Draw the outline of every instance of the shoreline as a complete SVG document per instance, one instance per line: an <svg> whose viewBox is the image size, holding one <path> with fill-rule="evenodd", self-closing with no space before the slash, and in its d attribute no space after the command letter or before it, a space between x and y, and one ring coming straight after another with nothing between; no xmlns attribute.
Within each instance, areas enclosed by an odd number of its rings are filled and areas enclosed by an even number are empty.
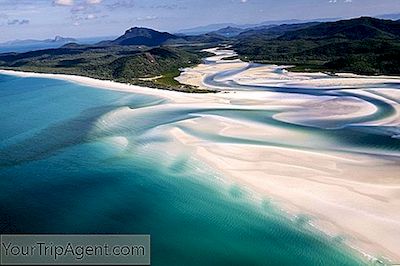
<svg viewBox="0 0 400 266"><path fill-rule="evenodd" d="M140 93L150 95L158 95L167 96L171 97L173 95L167 95L170 94L180 93L177 91L162 90L123 83L116 82L111 80L102 80L83 76L63 74L41 73L10 70L0 69L0 74L8 75L26 78L46 78L53 79L62 80L96 88L130 93Z"/></svg>
<svg viewBox="0 0 400 266"><path fill-rule="evenodd" d="M336 171L339 166L333 167L332 162L339 162L349 168L343 168L339 170L354 171L354 163L361 158L364 162L368 161L374 165L375 158L371 159L367 156L355 157L332 153L321 159L322 153L300 152L295 150L237 144L225 144L208 142L193 136L175 127L170 132L176 140L193 149L196 156L223 174L228 181L242 186L259 195L278 200L278 205L282 210L295 217L304 213L314 216L311 226L329 235L341 235L344 231L357 238L343 243L355 249L368 258L375 256L383 252L388 254L388 258L393 260L400 259L400 253L387 250L383 247L370 241L371 236L366 237L343 226L336 223L334 217L342 215L350 219L352 215L339 208L337 213L327 210L327 205L316 206L309 208L312 204L306 195L299 195L286 189L292 185L293 179L280 173L272 174L266 173L265 170L274 167L282 172L283 167L293 167L310 172L308 176L296 178L295 183L302 193L307 193L306 183L326 192L332 190L330 196L336 195L343 196L344 191L349 196L348 200L359 201L360 197L353 198L347 191L349 186L357 190L360 185L364 193L374 194L374 189L378 189L381 194L377 195L386 197L392 193L398 192L397 184L392 190L386 184L369 184L370 179L365 183L357 179L345 180L333 175L323 179L333 184L327 189L320 180L315 180L316 175L326 175ZM192 104L204 107L223 107L235 105L245 108L266 107L277 109L281 106L289 106L294 102L276 97L265 92L244 91L238 92L233 91L221 94L190 94L174 91L167 91L108 81L79 76L58 74L47 74L6 70L0 70L0 74L12 75L14 76L59 79L101 89L107 89L121 92L151 95L166 98L173 104L183 106ZM194 121L187 121L179 124L191 128L199 128L207 132L211 128L218 131L219 135L238 136L246 135L250 138L263 136L265 128L257 125L227 120L222 121L217 119L200 117ZM179 77L189 83L194 83L204 87L202 80L208 73L200 66L194 68L198 72L195 79L185 72ZM325 169L319 169L311 164L306 167L296 164L296 160L302 160L307 157L312 158L323 165ZM264 162L253 157L264 158L271 154L281 154L281 159ZM359 113L372 113L376 110L366 108L358 109ZM381 159L383 167L377 170L388 171L385 164L385 160ZM365 206L372 213L375 213L367 205L360 206L365 212ZM278 175L283 179L281 183L274 181ZM398 167L392 165L390 171L398 170ZM283 154L292 156L290 161ZM276 187L276 191L271 191L270 186ZM320 196L324 200L324 192ZM351 218L348 222L353 226ZM314 200L320 199L313 195ZM209 69L210 73L216 69ZM249 180L249 176L256 177ZM379 225L385 227L383 222ZM237 169L232 169L233 164ZM270 183L265 183L267 178Z"/></svg>
<svg viewBox="0 0 400 266"><path fill-rule="evenodd" d="M174 132L177 139L188 145L192 145L198 156L229 177L233 183L238 183L261 195L267 195L279 201L278 205L293 215L307 213L315 217L311 222L320 230L330 235L345 235L348 239L345 244L369 259L382 257L396 262L400 260L397 239L400 239L400 211L399 197L395 195L400 192L400 184L395 177L400 170L397 158L394 165L382 155L373 156L331 152L305 152L283 148L279 160L262 159L277 154L279 149L271 147L261 147L207 142L194 138L185 132ZM361 95L370 95L372 89L378 87L388 81L397 81L400 85L400 78L381 76L369 77L346 73L333 77L323 73L298 73L276 71L283 67L269 65L246 69L247 63L236 60L230 62L219 62L214 65L203 64L193 69L188 69L181 77L180 82L200 86L207 86L204 82L206 76L233 68L246 70L230 75L230 79L240 84L283 87L310 88L324 90L339 88ZM283 98L277 93L279 101L288 107L293 105L299 107L294 109L293 115L287 111L274 116L296 124L296 117L320 117L327 120L334 120L338 117L345 119L376 113L378 109L374 106L360 105L355 109L350 108L346 102L333 100L334 105L326 104L330 100L318 102L299 99L298 95L292 99L287 95ZM218 135L241 137L247 133L249 140L273 130L268 127L258 129L249 124L237 125L235 133L231 122L222 122L217 120L187 126L198 129L203 123L209 126L214 122L213 131L219 131ZM392 116L364 123L371 126L397 126L400 120L400 111L399 96L393 89L385 88L385 95L379 96L381 100L395 108L395 112ZM275 132L278 136L287 139L297 136L284 136L285 132ZM271 97L265 96L265 102L274 105ZM293 178L298 175L304 175L305 172L310 172L306 178ZM294 166L293 171L285 175L286 168ZM380 184L379 177L383 174L387 176ZM254 104L263 100L262 98L249 103ZM326 169L321 169L320 164L326 165ZM364 162L355 168L358 161ZM385 222L386 216L392 218ZM336 200L342 197L348 197L342 200ZM385 206L384 201L391 202ZM318 108L310 108L313 104ZM294 185L296 190L290 191ZM368 92L362 89L368 87ZM289 155L292 160L286 160ZM223 81L220 89L225 85ZM383 165L376 165L378 161ZM309 166L304 168L305 162ZM345 173L351 176L346 178ZM354 101L350 105L356 105Z"/></svg>
<svg viewBox="0 0 400 266"><path fill-rule="evenodd" d="M375 188L382 190L383 194L387 188L391 194L390 187L385 188L383 184L370 185L363 182L340 180L333 180L337 177L330 177L319 180L315 178L324 170L314 168L311 162L305 167L300 161L306 157L307 161L314 161L323 165L327 172L334 170L329 166L333 161L352 164L358 160L368 160L368 163L373 163L376 158L368 156L350 156L337 152L326 153L311 152L307 151L301 152L286 148L270 148L240 144L225 144L208 142L197 138L179 129L175 129L170 133L184 145L192 147L194 155L218 171L225 178L225 182L233 186L239 186L247 191L252 192L254 197L263 200L272 201L281 211L294 219L305 215L311 218L309 225L331 238L337 237L344 238L343 244L354 250L368 260L375 261L383 257L390 261L398 261L398 254L394 254L397 237L392 236L392 247L391 251L375 242L371 242L371 238L376 240L389 228L395 229L398 236L398 222L394 219L388 220L384 217L378 217L371 223L376 228L381 228L380 232L369 232L368 224L365 228L363 219L357 220L357 214L362 214L365 219L374 214L373 210L364 215L363 213L370 202L359 205L361 211L357 211L357 206L351 207L343 203L349 200L351 205L364 197L363 193L372 193ZM379 167L375 172L385 170L393 172L399 167L393 166L389 170L382 159L382 165L374 165L363 172L370 171L374 167ZM294 178L295 171L299 169L307 173L302 177ZM278 160L258 159L259 158L266 158L271 154L276 156ZM334 197L343 197L343 200L324 202ZM347 190L355 190L360 187L360 194L351 192ZM353 171L352 167L341 168L347 172ZM200 124L193 124L190 128L197 128ZM362 171L363 166L359 166L356 171ZM242 133L249 125L243 125ZM203 123L210 125L212 121L207 121ZM226 128L221 127L220 134ZM290 160L284 160L289 154ZM361 232L357 230L358 226L362 228ZM376 196L379 202L379 191ZM343 224L342 217L347 219ZM369 201L375 201L374 197ZM294 168L286 170L284 168Z"/></svg>

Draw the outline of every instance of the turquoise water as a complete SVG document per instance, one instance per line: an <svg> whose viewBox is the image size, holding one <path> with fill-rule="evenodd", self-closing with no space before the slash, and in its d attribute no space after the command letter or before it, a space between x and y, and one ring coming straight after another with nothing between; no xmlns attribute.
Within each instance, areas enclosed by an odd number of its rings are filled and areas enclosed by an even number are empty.
<svg viewBox="0 0 400 266"><path fill-rule="evenodd" d="M211 169L184 153L175 157L162 150L169 141L168 137L149 134L153 128L189 118L193 113L216 112L212 110L171 110L159 113L156 108L144 117L129 116L120 121L112 119L105 124L105 115L125 107L135 110L148 106L162 105L165 100L155 97L127 94L91 88L58 80L31 78L22 78L0 75L0 233L98 233L151 234L152 250L152 265L361 265L361 261L342 245L339 238L329 239L309 229L304 216L294 222L283 216L267 198L261 205L250 200L246 192L237 187L229 187L221 183ZM222 114L229 111L217 111Z"/></svg>
<svg viewBox="0 0 400 266"><path fill-rule="evenodd" d="M280 139L269 142L254 142L263 145L273 145L283 147L302 148L335 151L370 154L378 156L391 155L394 160L398 161L400 149L400 125L386 126L374 125L376 121L395 117L396 113L395 105L399 103L397 99L379 91L386 89L399 90L399 82L375 84L360 85L352 88L328 88L314 88L275 86L270 86L261 84L251 85L238 83L233 76L244 71L264 66L260 64L250 63L244 67L240 67L211 74L205 77L204 82L206 86L222 90L247 91L263 91L281 93L283 98L287 95L301 98L302 96L340 98L352 98L374 106L377 111L371 114L363 115L359 117L341 118L333 119L304 117L305 121L287 122L274 118L272 113L268 114L263 110L225 110L207 111L226 117L237 118L270 125L280 128L289 129L294 132L300 132L307 133L310 137L308 143L297 142L293 143L286 139ZM237 139L234 140L249 144L255 140L243 140ZM208 138L218 138L222 141L221 136L208 136ZM278 113L288 111L283 109L274 112ZM370 93L366 96L362 91ZM364 124L372 121L372 125ZM322 136L323 142L318 141ZM227 142L231 141L224 138ZM197 135L199 133L191 132Z"/></svg>

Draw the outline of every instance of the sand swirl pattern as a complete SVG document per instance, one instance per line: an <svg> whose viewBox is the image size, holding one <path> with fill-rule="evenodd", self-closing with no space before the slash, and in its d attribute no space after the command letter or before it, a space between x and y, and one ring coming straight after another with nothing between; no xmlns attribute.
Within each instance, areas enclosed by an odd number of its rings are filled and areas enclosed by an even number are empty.
<svg viewBox="0 0 400 266"><path fill-rule="evenodd" d="M185 201L200 207L205 198L210 206L220 201L196 188L199 180L223 183L226 190L221 189L229 199L245 198L269 210L273 207L282 210L297 224L316 227L331 236L333 240L339 239L369 257L395 261L400 258L398 243L400 236L400 110L400 79L395 77L365 77L348 74L300 73L287 72L283 66L263 66L236 60L221 60L236 54L232 50L210 49L216 55L206 59L202 65L184 71L178 79L183 83L221 90L216 94L188 94L150 89L81 77L61 75L1 72L28 78L36 77L66 80L90 86L73 90L76 95L89 94L79 99L83 108L71 115L67 107L63 119L41 126L35 131L28 131L12 138L5 131L0 148L0 170L9 175L18 167L55 160L69 160L72 169L86 173L82 189L89 189L87 184L94 183L106 195L113 195L101 183L89 177L99 174L102 181L111 182L121 194L114 204L129 201L133 209L131 189L152 202L151 192L161 199L159 213L163 213L171 224L176 224L176 213L165 214L161 207L164 202L174 202L178 213L183 210L187 213ZM128 209L124 210L125 216L115 218L112 213L113 208L105 203L96 208L92 212L99 214L99 221L109 216L121 222L140 218ZM227 226L234 226L229 218L223 218L225 205L221 203L218 208L210 213L211 218L202 222L215 224L222 218ZM39 144L26 153L24 148L32 143ZM73 208L70 218L84 211ZM138 211L144 215L151 215L144 209L136 206ZM185 193L176 195L181 185L185 187ZM96 93L109 93L115 96L96 96ZM149 227L144 224L137 228L158 228L156 224ZM146 190L132 188L129 181ZM117 223L111 223L113 229L122 227ZM116 184L109 180L119 180L122 184ZM68 151L74 156L68 157L64 151ZM4 120L12 126L13 120ZM253 219L251 214L244 222ZM329 261L324 253L324 262ZM78 154L89 154L83 158ZM91 223L88 215L87 226ZM78 174L73 181L78 182ZM130 175L137 176L131 180Z"/></svg>
<svg viewBox="0 0 400 266"><path fill-rule="evenodd" d="M400 143L399 139L400 123L400 79L396 77L369 77L350 74L296 73L286 71L284 66L259 65L238 60L221 60L232 55L232 51L209 49L217 55L194 69L187 69L180 77L181 82L222 90L226 94L217 102L229 105L231 110L217 110L181 124L179 128L172 130L176 137L187 145L192 145L197 155L224 173L232 183L239 184L263 195L269 195L292 213L304 211L312 216L311 222L331 234L345 234L350 244L365 253L377 255L386 254L394 260L399 259L398 244L400 237Z"/></svg>

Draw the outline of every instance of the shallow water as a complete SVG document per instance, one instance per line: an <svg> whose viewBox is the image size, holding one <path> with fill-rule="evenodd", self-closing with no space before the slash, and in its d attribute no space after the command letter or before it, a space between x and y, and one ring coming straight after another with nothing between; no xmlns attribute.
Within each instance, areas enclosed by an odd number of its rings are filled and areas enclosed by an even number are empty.
<svg viewBox="0 0 400 266"><path fill-rule="evenodd" d="M303 116L309 120L299 120L287 122L275 118L274 115L287 111L283 109L269 113L264 110L248 110L242 111L235 109L233 113L228 113L224 110L218 110L219 115L243 119L266 124L279 128L283 128L308 134L310 143L291 143L286 140L278 139L264 144L277 146L327 150L334 151L343 151L355 153L362 153L380 155L390 155L398 158L400 150L399 125L390 126L374 125L375 122L380 120L398 115L394 106L399 104L399 100L380 92L380 90L389 89L396 90L400 89L400 82L386 83L360 86L352 88L316 88L292 87L246 84L240 84L235 80L234 76L243 72L263 66L259 64L250 63L244 66L216 73L205 77L204 82L206 86L229 91L264 91L283 94L282 98L311 97L328 97L332 99L356 99L365 104L369 104L377 108L375 113L345 119L319 118L310 119L309 114ZM368 96L361 92L369 92ZM204 62L209 65L214 62Z"/></svg>
<svg viewBox="0 0 400 266"><path fill-rule="evenodd" d="M96 89L58 80L16 77L0 75L0 227L1 233L111 233L152 234L152 265L358 265L363 263L340 243L340 239L330 239L310 229L305 216L293 221L282 214L268 198L262 204L252 201L247 193L239 188L225 185L212 170L193 158L184 150L170 150L171 139L160 130L155 130L199 115L210 114L271 123L294 130L316 132L307 127L277 122L271 118L274 112L226 110L167 108L160 113L155 107L139 116L134 113L150 106L161 106L166 102L161 98ZM371 140L370 145L388 145L397 150L399 146L398 141L385 139L376 144ZM218 138L222 141L233 142L251 140L225 139L221 136L208 136L203 132L195 132L205 138ZM338 134L339 139L356 143L354 135L349 140ZM322 130L314 134L325 139L326 132ZM272 139L271 145L289 145Z"/></svg>

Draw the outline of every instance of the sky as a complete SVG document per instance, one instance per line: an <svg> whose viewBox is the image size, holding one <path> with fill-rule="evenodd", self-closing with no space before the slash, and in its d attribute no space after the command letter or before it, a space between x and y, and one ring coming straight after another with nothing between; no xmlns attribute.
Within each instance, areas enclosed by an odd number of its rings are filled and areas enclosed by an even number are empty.
<svg viewBox="0 0 400 266"><path fill-rule="evenodd" d="M231 23L244 24L275 20L297 19L332 18L347 18L365 15L375 15L395 13L400 13L400 0L0 0L0 42L18 39L41 39L52 38L57 35L74 38L104 36L115 36L123 34L125 30L134 26L150 27L159 30L173 32L183 29L217 23Z"/></svg>

